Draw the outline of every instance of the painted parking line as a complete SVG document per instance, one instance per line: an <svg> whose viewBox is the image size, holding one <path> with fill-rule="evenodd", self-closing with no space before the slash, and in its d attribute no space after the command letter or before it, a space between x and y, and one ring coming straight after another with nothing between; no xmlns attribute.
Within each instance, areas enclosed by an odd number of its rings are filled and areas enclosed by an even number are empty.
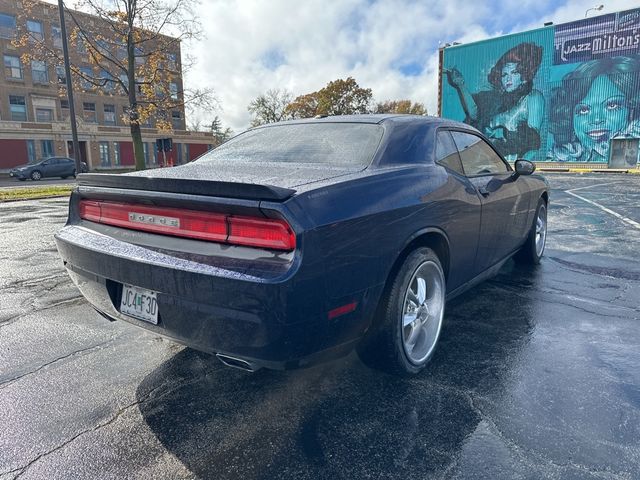
<svg viewBox="0 0 640 480"><path fill-rule="evenodd" d="M612 183L607 183L605 184L592 185L590 186L577 188L564 191L568 194L585 202L590 204L615 217L627 224L639 230L640 230L640 223L637 222L614 211L600 204L581 196L577 194L573 193L574 191L588 188L592 188L598 186L608 185Z"/></svg>
<svg viewBox="0 0 640 480"><path fill-rule="evenodd" d="M600 186L614 185L617 182L606 182L608 183L604 183L589 185L585 186L571 189L566 191L567 193L585 189L594 188Z"/></svg>

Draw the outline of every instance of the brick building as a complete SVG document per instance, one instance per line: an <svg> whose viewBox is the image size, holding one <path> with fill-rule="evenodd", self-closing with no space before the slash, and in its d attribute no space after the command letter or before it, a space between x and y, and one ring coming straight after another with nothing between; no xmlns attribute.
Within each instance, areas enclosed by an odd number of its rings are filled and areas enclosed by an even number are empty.
<svg viewBox="0 0 640 480"><path fill-rule="evenodd" d="M13 43L23 31L45 43L49 49L63 49L57 5L38 3L25 15L21 3L14 0L0 0L0 49L2 53L4 69L0 77L0 171L5 171L14 166L37 161L52 155L65 156L72 154L71 129L69 121L69 108L64 87L65 77L63 64L55 65L51 62L32 60L24 63L23 55L30 45L22 47ZM133 146L129 128L122 118L128 103L127 95L113 83L106 83L102 88L89 85L73 90L81 154L91 170L134 168ZM173 133L162 132L155 128L156 119L152 118L142 125L142 132L146 162L151 168L162 162L162 155L156 151L156 139L172 137L174 149L166 155L176 164L186 163L205 152L215 144L212 134L186 131L184 108L180 106L170 111ZM166 52L167 62L173 69L170 87L172 95L182 95L182 79L179 42L175 42L175 50ZM79 41L75 46L69 43L71 62L82 68L91 68L86 50ZM85 21L93 24L102 21L97 17L76 13ZM67 20L68 31L72 22Z"/></svg>

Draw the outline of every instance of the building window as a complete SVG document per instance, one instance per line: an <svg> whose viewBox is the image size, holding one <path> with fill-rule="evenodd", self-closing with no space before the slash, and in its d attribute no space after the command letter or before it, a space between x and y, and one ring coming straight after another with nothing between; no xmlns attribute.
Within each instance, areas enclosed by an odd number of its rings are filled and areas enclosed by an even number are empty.
<svg viewBox="0 0 640 480"><path fill-rule="evenodd" d="M128 58L127 57L127 47L121 42L117 42L116 50L115 55L118 60L123 61Z"/></svg>
<svg viewBox="0 0 640 480"><path fill-rule="evenodd" d="M26 142L27 146L27 150L28 160L29 163L33 163L37 160L36 159L35 140L27 140Z"/></svg>
<svg viewBox="0 0 640 480"><path fill-rule="evenodd" d="M175 72L177 65L177 55L174 53L168 53L166 59L167 57L167 68L170 70L174 70Z"/></svg>
<svg viewBox="0 0 640 480"><path fill-rule="evenodd" d="M115 125L116 123L115 112L115 105L111 105L105 104L103 108L104 110L104 124L107 125Z"/></svg>
<svg viewBox="0 0 640 480"><path fill-rule="evenodd" d="M42 42L44 38L43 33L43 27L41 22L33 20L27 20L26 24L29 37L29 41L34 42Z"/></svg>
<svg viewBox="0 0 640 480"><path fill-rule="evenodd" d="M112 93L114 91L115 87L115 81L114 81L112 76L108 71L104 70L102 70L100 74L100 80L103 86L103 90L108 93Z"/></svg>
<svg viewBox="0 0 640 480"><path fill-rule="evenodd" d="M181 115L179 111L173 111L171 115L172 115L172 127L175 129L181 129L182 127L182 122Z"/></svg>
<svg viewBox="0 0 640 480"><path fill-rule="evenodd" d="M84 39L80 33L77 38L76 49L78 54L86 54L87 52L86 44Z"/></svg>
<svg viewBox="0 0 640 480"><path fill-rule="evenodd" d="M65 68L63 65L59 65L55 67L56 73L57 83L66 85L66 73Z"/></svg>
<svg viewBox="0 0 640 480"><path fill-rule="evenodd" d="M121 165L120 152L120 147L119 142L113 142L114 163L112 164L115 166L119 166Z"/></svg>
<svg viewBox="0 0 640 480"><path fill-rule="evenodd" d="M99 142L99 150L100 162L101 166L105 167L109 167L110 166L109 143L109 142L108 142L103 141Z"/></svg>
<svg viewBox="0 0 640 480"><path fill-rule="evenodd" d="M32 72L32 77L33 83L42 84L48 84L49 80L48 75L48 71L46 63L44 61L40 61L32 60L31 64Z"/></svg>
<svg viewBox="0 0 640 480"><path fill-rule="evenodd" d="M15 37L16 27L16 20L15 16L0 13L0 37L8 39L11 39Z"/></svg>
<svg viewBox="0 0 640 480"><path fill-rule="evenodd" d="M96 43L96 48L97 52L103 56L108 56L110 53L109 45L106 41L102 40L97 40Z"/></svg>
<svg viewBox="0 0 640 480"><path fill-rule="evenodd" d="M169 85L169 87L171 99L176 100L178 100L178 87L177 83L171 82Z"/></svg>
<svg viewBox="0 0 640 480"><path fill-rule="evenodd" d="M119 76L120 84L120 88L124 94L128 94L128 78L127 74L120 74Z"/></svg>
<svg viewBox="0 0 640 480"><path fill-rule="evenodd" d="M85 121L85 122L92 123L96 123L96 107L95 103L87 102L83 102L83 117Z"/></svg>
<svg viewBox="0 0 640 480"><path fill-rule="evenodd" d="M41 141L42 153L42 157L44 158L48 158L54 155L53 140L43 140Z"/></svg>
<svg viewBox="0 0 640 480"><path fill-rule="evenodd" d="M91 67L80 67L81 77L81 85L82 89L87 90L91 90L94 86L92 82L93 78L93 71Z"/></svg>
<svg viewBox="0 0 640 480"><path fill-rule="evenodd" d="M145 142L143 144L143 153L145 164L145 165L149 165L149 149L148 144L149 143Z"/></svg>
<svg viewBox="0 0 640 480"><path fill-rule="evenodd" d="M11 120L18 121L27 121L27 114L25 98L24 96L18 96L10 95L9 98L11 116Z"/></svg>
<svg viewBox="0 0 640 480"><path fill-rule="evenodd" d="M69 107L69 103L67 99L62 99L60 100L61 114L61 119L64 121L68 119L69 119L70 113Z"/></svg>
<svg viewBox="0 0 640 480"><path fill-rule="evenodd" d="M62 36L61 27L56 25L52 25L51 28L52 36L52 40L54 47L58 48L62 48L63 47L62 42Z"/></svg>
<svg viewBox="0 0 640 480"><path fill-rule="evenodd" d="M181 164L183 163L182 146L181 144L177 143L173 145L176 156L176 164L180 165Z"/></svg>
<svg viewBox="0 0 640 480"><path fill-rule="evenodd" d="M36 108L36 121L39 122L52 122L54 118L52 109L44 108Z"/></svg>
<svg viewBox="0 0 640 480"><path fill-rule="evenodd" d="M135 60L135 64L139 66L144 65L145 61L144 54L141 48L137 47L136 47L134 52Z"/></svg>
<svg viewBox="0 0 640 480"><path fill-rule="evenodd" d="M20 58L16 56L5 55L4 58L5 72L6 78L16 79L23 80L23 73Z"/></svg>

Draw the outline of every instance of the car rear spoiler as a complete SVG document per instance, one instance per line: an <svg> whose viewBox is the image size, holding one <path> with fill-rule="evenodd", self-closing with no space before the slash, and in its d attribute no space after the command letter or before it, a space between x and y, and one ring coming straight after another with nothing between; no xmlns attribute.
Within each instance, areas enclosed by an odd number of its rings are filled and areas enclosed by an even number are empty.
<svg viewBox="0 0 640 480"><path fill-rule="evenodd" d="M90 173L78 175L77 182L79 186L85 186L115 188L165 192L247 199L275 201L283 201L291 197L297 191L292 189L267 185L192 179L150 177L113 174L100 174Z"/></svg>

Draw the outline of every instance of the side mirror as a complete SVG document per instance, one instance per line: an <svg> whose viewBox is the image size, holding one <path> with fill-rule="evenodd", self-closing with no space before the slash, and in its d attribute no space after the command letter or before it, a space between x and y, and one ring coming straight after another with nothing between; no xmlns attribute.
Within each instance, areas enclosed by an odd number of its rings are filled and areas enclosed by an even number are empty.
<svg viewBox="0 0 640 480"><path fill-rule="evenodd" d="M515 161L515 176L526 175L530 175L535 172L536 167L534 163L528 160L520 159Z"/></svg>

